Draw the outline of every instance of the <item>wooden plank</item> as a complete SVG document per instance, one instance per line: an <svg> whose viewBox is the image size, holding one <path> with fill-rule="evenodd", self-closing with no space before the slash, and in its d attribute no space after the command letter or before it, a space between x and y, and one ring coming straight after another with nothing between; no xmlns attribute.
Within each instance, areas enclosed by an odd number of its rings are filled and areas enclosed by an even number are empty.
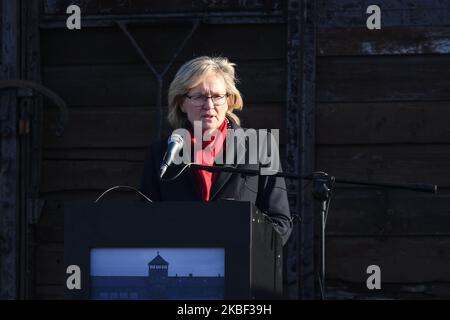
<svg viewBox="0 0 450 320"><path fill-rule="evenodd" d="M47 112L45 116L44 127L44 148L92 148L96 147L103 148L113 147L118 148L137 148L149 146L150 141L156 136L156 108L152 106L147 107L99 108L78 108L72 107L69 111L69 119L63 135L59 137L54 134L54 130L55 120L57 115L56 111Z"/></svg>
<svg viewBox="0 0 450 320"><path fill-rule="evenodd" d="M110 66L80 66L48 67L43 70L43 83L60 95L69 106L119 106L117 107L152 105L156 104L156 82L152 73L143 65L114 65ZM243 94L246 103L280 103L286 101L286 65L284 60L274 60L272 61L248 61L240 63L237 67L237 74L241 81L238 87ZM167 74L162 97L167 97L167 88L180 64L173 66ZM162 70L162 65L156 65L157 70Z"/></svg>
<svg viewBox="0 0 450 320"><path fill-rule="evenodd" d="M65 285L65 271L64 266L63 243L49 243L39 245L36 250L36 285L39 286L43 285L47 286L50 285L61 286Z"/></svg>
<svg viewBox="0 0 450 320"><path fill-rule="evenodd" d="M444 0L416 0L404 3L406 2L399 0L378 0L377 4L387 10L400 10L406 8L417 8L421 9L432 8L437 8L446 9L448 3ZM330 10L346 10L365 9L367 1L361 0L319 0L320 8L326 8Z"/></svg>
<svg viewBox="0 0 450 320"><path fill-rule="evenodd" d="M328 237L326 243L327 278L336 279L358 283L362 287L366 287L366 281L369 276L366 272L368 265L378 265L381 270L381 283L406 283L415 284L425 282L444 281L449 283L450 279L450 238L446 237L403 237L369 238L347 237Z"/></svg>
<svg viewBox="0 0 450 320"><path fill-rule="evenodd" d="M264 60L285 59L286 45L286 26L282 24L268 24L246 25L239 24L235 25L200 25L175 60L179 63L185 62L195 56L206 55L220 55L228 58L233 62L240 63L247 60ZM83 65L141 64L143 61L122 31L117 26L113 28L84 28L75 32L67 32L67 29L46 29L41 31L41 38L42 62L43 66ZM167 64L191 29L191 24L172 23L165 23L164 25L130 26L129 30L148 58L150 62L160 64ZM226 45L232 41L234 45Z"/></svg>
<svg viewBox="0 0 450 320"><path fill-rule="evenodd" d="M42 175L41 192L45 192L71 190L106 190L111 187L118 185L125 185L139 188L143 167L143 161L124 161L92 160L43 160Z"/></svg>
<svg viewBox="0 0 450 320"><path fill-rule="evenodd" d="M70 117L63 135L59 137L54 134L57 114L51 109L45 114L44 129L44 148L121 148L140 148L147 147L156 137L155 124L156 111L154 106L146 107L130 107L94 108L90 107L82 108L71 107L69 111ZM242 125L249 128L276 128L280 129L280 140L285 139L284 118L285 109L284 104L271 104L269 105L245 105L242 112L237 113L242 121ZM168 134L172 131L166 125Z"/></svg>
<svg viewBox="0 0 450 320"><path fill-rule="evenodd" d="M36 299L39 300L60 300L64 299L64 286L52 285L48 286L44 285L38 285L40 286L36 286Z"/></svg>
<svg viewBox="0 0 450 320"><path fill-rule="evenodd" d="M319 102L364 102L387 101L439 101L450 100L450 76L450 59L444 55L439 56L388 56L366 57L319 57L317 65L317 93Z"/></svg>
<svg viewBox="0 0 450 320"><path fill-rule="evenodd" d="M423 54L450 54L450 29L443 27L389 27L383 28L382 32L374 32L364 27L362 28L321 28L318 32L318 55L323 56L382 55L400 55Z"/></svg>
<svg viewBox="0 0 450 320"><path fill-rule="evenodd" d="M412 236L416 237L430 235L436 236L440 235L450 236L450 218L449 211L450 195L447 190L437 195L395 190L370 190L358 188L351 189L345 188L337 188L332 199L327 222L327 236L371 236L375 237L384 236Z"/></svg>
<svg viewBox="0 0 450 320"><path fill-rule="evenodd" d="M338 178L374 182L409 183L430 183L439 185L439 187L450 187L450 148L448 144L444 145L399 145L367 146L327 146L319 145L317 149L317 157L316 170L323 171Z"/></svg>
<svg viewBox="0 0 450 320"><path fill-rule="evenodd" d="M450 12L448 9L448 1L444 0L416 0L412 1L394 0L380 0L373 4L379 5L381 11L382 28L390 26L443 26L447 25L450 18ZM331 28L338 27L365 27L368 16L366 12L367 7L372 4L362 0L321 0L319 7L319 26Z"/></svg>
<svg viewBox="0 0 450 320"><path fill-rule="evenodd" d="M281 144L285 144L286 140L286 107L284 102L273 104L245 104L243 109L241 112L237 113L241 120L241 125L243 128L264 129L279 129L279 136Z"/></svg>
<svg viewBox="0 0 450 320"><path fill-rule="evenodd" d="M80 201L84 201L87 203L93 203L104 191L88 190L77 191L72 190L65 192L55 192L42 194L42 197L46 202L36 229L36 238L38 245L44 245L50 243L60 243L64 242L64 206L65 202ZM101 201L107 201L111 199L129 201L134 201L141 200L141 198L136 192L125 189L117 189L112 191L103 197Z"/></svg>
<svg viewBox="0 0 450 320"><path fill-rule="evenodd" d="M319 144L370 144L393 143L450 143L450 127L447 122L450 117L450 102L389 102L375 103L369 102L367 103L318 103L316 122L317 120L317 140Z"/></svg>
<svg viewBox="0 0 450 320"><path fill-rule="evenodd" d="M102 161L120 161L129 162L144 161L148 147L143 147L141 148L82 148L60 149L45 149L43 154L44 160L68 160L85 161L89 160Z"/></svg>
<svg viewBox="0 0 450 320"><path fill-rule="evenodd" d="M87 15L110 14L118 15L123 14L165 13L172 12L193 12L198 11L202 12L215 11L238 11L277 10L283 8L283 1L279 0L261 2L256 0L244 1L229 0L213 1L191 1L187 2L183 0L130 0L126 1L116 0L88 0L80 4L83 13ZM65 15L67 7L74 2L69 0L55 1L46 0L44 3L44 14L49 15Z"/></svg>

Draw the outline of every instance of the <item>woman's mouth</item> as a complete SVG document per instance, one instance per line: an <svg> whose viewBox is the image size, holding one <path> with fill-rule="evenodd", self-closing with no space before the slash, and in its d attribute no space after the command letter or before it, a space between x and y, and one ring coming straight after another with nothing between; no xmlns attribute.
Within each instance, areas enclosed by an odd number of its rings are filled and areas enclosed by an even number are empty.
<svg viewBox="0 0 450 320"><path fill-rule="evenodd" d="M203 118L201 119L208 121L208 120L212 120L216 117L215 116L209 115L205 115L201 117Z"/></svg>

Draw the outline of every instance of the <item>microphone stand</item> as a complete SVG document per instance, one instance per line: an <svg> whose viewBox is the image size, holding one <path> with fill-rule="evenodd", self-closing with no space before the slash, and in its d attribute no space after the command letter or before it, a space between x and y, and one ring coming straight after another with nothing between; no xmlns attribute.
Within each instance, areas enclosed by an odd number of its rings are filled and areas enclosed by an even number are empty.
<svg viewBox="0 0 450 320"><path fill-rule="evenodd" d="M401 184L374 182L360 181L336 178L324 172L318 171L311 174L301 175L293 173L279 172L275 172L271 177L279 177L297 180L308 180L313 181L313 196L320 204L320 221L321 225L320 246L321 253L320 260L320 285L322 299L325 299L325 232L328 208L331 202L331 197L334 185L336 183L373 186L387 188L391 188L409 190L419 192L437 193L437 185L419 183L409 184ZM203 170L211 172L228 172L246 175L261 175L261 171L253 169L245 169L227 166L208 166L192 163L187 166L191 170Z"/></svg>

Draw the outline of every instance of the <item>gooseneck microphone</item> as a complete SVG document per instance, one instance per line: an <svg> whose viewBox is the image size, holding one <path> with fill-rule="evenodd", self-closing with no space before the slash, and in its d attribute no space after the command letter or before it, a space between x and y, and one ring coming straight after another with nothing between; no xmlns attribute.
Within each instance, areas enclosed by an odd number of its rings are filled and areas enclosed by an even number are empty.
<svg viewBox="0 0 450 320"><path fill-rule="evenodd" d="M160 179L161 180L167 169L172 163L174 159L175 155L179 153L183 146L183 137L179 134L174 133L169 137L168 141L168 145L167 150L164 156L160 169L159 177Z"/></svg>

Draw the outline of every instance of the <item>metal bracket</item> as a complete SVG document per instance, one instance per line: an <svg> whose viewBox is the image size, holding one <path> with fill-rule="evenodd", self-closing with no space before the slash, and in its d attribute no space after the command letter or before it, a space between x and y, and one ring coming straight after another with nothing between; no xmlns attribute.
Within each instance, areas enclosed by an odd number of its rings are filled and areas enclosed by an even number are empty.
<svg viewBox="0 0 450 320"><path fill-rule="evenodd" d="M36 91L52 100L56 105L60 111L57 120L57 125L54 133L58 136L62 135L64 131L64 128L68 120L68 108L64 100L51 90L43 85L36 82L25 80L0 80L0 89L16 89L18 88L22 91L18 92L22 94L26 97L30 97L30 93L26 90L32 90Z"/></svg>
<svg viewBox="0 0 450 320"><path fill-rule="evenodd" d="M28 222L30 225L34 225L38 223L40 219L45 203L45 200L37 198L38 197L28 197L29 206L30 210L28 210Z"/></svg>

